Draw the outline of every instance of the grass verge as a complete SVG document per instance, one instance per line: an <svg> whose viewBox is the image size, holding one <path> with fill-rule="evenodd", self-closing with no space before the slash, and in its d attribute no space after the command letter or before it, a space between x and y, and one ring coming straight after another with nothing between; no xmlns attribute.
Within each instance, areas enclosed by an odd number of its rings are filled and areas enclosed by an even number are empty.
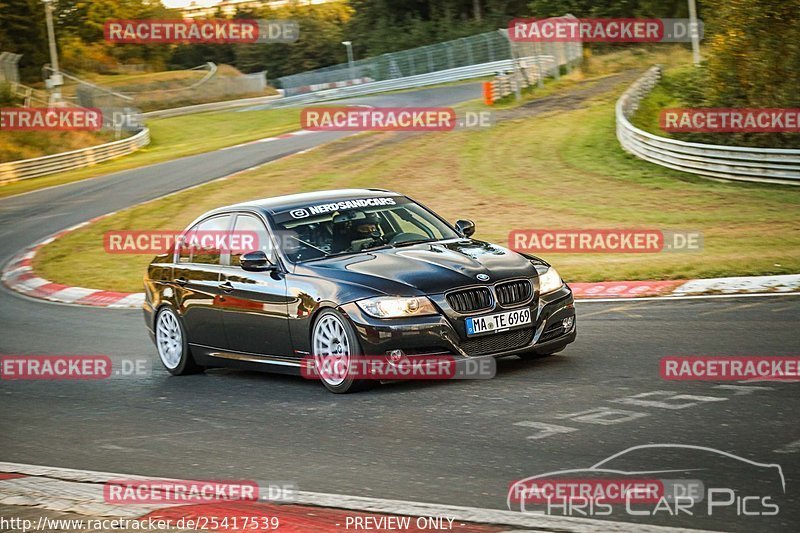
<svg viewBox="0 0 800 533"><path fill-rule="evenodd" d="M0 131L0 163L4 163L24 159L40 157L88 147L105 143L115 140L113 132L101 131L97 132L87 131Z"/></svg>
<svg viewBox="0 0 800 533"><path fill-rule="evenodd" d="M476 220L479 238L507 245L509 230L529 228L646 228L703 232L704 248L698 252L642 254L539 254L556 265L567 281L676 279L738 275L795 273L800 271L800 257L796 252L800 244L800 191L789 187L714 182L652 165L622 152L615 137L614 103L628 84L621 83L570 110L558 110L537 116L506 120L489 129L417 134L380 133L355 136L236 176L132 208L70 234L41 249L34 266L42 276L61 283L124 291L141 291L141 278L151 257L107 254L103 248L103 233L113 229L179 229L209 208L249 199L303 191L345 187L381 187L402 191L430 206L450 220L469 218Z"/></svg>
<svg viewBox="0 0 800 533"><path fill-rule="evenodd" d="M133 154L85 168L32 179L13 182L0 186L0 198L51 186L63 184L124 170L136 168L177 158L206 152L299 129L299 109L283 108L252 111L231 111L197 114L175 117L149 120L147 124L151 131L151 143Z"/></svg>

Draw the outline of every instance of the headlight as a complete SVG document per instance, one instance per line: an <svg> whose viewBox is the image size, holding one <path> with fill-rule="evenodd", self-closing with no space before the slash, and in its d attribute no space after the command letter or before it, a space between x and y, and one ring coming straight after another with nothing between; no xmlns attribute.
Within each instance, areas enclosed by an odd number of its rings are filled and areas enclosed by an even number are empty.
<svg viewBox="0 0 800 533"><path fill-rule="evenodd" d="M544 273L539 275L540 290L540 294L545 294L560 289L563 285L563 281L555 268L551 267Z"/></svg>
<svg viewBox="0 0 800 533"><path fill-rule="evenodd" d="M420 316L437 314L436 309L427 297L395 297L388 296L384 297L378 297L357 301L356 304L365 312L369 315L378 318L399 318L413 316Z"/></svg>

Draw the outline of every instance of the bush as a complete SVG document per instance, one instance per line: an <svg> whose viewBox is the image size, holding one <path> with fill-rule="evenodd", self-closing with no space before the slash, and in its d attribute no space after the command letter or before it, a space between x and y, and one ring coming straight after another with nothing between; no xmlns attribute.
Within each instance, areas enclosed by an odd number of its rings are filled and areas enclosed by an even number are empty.
<svg viewBox="0 0 800 533"><path fill-rule="evenodd" d="M705 67L696 68L690 67L691 68L680 69L665 77L662 83L666 91L680 98L686 107L707 107L710 105L708 100L707 89L709 82L709 78L708 73Z"/></svg>
<svg viewBox="0 0 800 533"><path fill-rule="evenodd" d="M648 113L654 115L663 107L678 107L697 108L712 107L716 108L735 107L747 107L747 104L717 100L718 92L711 89L713 82L707 66L682 68L665 74L659 86L645 102L640 110L642 114ZM669 136L683 141L709 144L773 148L800 148L800 134L792 133L674 133ZM641 123L654 124L655 117L640 117ZM656 131L660 136L665 133ZM749 107L761 107L753 104Z"/></svg>
<svg viewBox="0 0 800 533"><path fill-rule="evenodd" d="M61 59L62 67L68 71L81 72L99 72L103 73L114 72L119 67L119 62L108 53L109 49L101 43L92 43L88 44L75 37L68 37L61 40Z"/></svg>
<svg viewBox="0 0 800 533"><path fill-rule="evenodd" d="M21 99L15 97L11 89L10 84L6 83L0 83L0 107L9 107L16 106L21 104Z"/></svg>

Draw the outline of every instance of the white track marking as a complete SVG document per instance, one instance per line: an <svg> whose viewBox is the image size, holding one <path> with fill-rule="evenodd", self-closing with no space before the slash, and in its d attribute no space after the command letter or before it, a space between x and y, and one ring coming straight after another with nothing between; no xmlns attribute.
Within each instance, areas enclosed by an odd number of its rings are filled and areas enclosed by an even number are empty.
<svg viewBox="0 0 800 533"><path fill-rule="evenodd" d="M645 413L634 411L608 408L603 406L580 412L560 415L557 415L553 418L584 423L606 425L613 425L630 421L649 416L649 413Z"/></svg>
<svg viewBox="0 0 800 533"><path fill-rule="evenodd" d="M717 385L712 388L716 389L720 389L733 391L734 396L749 395L756 391L771 390L775 389L772 387L752 386L732 385L724 384L726 385Z"/></svg>
<svg viewBox="0 0 800 533"><path fill-rule="evenodd" d="M800 440L798 440L787 444L777 449L773 450L774 453L788 454L793 453L800 453Z"/></svg>
<svg viewBox="0 0 800 533"><path fill-rule="evenodd" d="M145 297L144 293L133 293L112 304L110 304L106 307L113 308L138 308L142 307L145 301Z"/></svg>
<svg viewBox="0 0 800 533"><path fill-rule="evenodd" d="M36 277L35 278L31 278L18 283L19 290L23 292L29 292L49 283L48 281L42 278Z"/></svg>
<svg viewBox="0 0 800 533"><path fill-rule="evenodd" d="M693 407L705 402L712 402L727 401L729 398L724 398L712 396L705 396L686 394L676 394L670 391L651 391L617 399L609 400L611 402L647 407L652 407L673 410L678 410Z"/></svg>
<svg viewBox="0 0 800 533"><path fill-rule="evenodd" d="M539 430L539 433L525 437L529 440L538 440L555 435L563 434L578 431L578 429L569 427L533 421L523 421L512 424L518 426L532 428Z"/></svg>
<svg viewBox="0 0 800 533"><path fill-rule="evenodd" d="M47 296L55 301L60 301L68 303L73 303L81 299L98 292L97 290L78 287L70 287Z"/></svg>

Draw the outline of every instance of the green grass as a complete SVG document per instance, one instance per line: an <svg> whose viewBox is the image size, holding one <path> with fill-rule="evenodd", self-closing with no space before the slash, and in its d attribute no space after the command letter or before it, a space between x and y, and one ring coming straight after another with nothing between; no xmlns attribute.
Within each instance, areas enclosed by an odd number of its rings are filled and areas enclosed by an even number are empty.
<svg viewBox="0 0 800 533"><path fill-rule="evenodd" d="M0 198L50 186L62 184L187 156L206 152L299 129L299 109L284 108L253 111L230 111L196 114L170 118L148 120L147 124L151 131L151 143L133 154L86 168L33 179L17 181L0 186Z"/></svg>
<svg viewBox="0 0 800 533"><path fill-rule="evenodd" d="M111 229L180 229L201 213L213 207L250 199L311 190L346 187L382 187L402 191L430 206L448 219L471 218L478 224L476 237L506 245L510 230L529 228L642 228L701 231L705 242L702 252L643 254L539 254L556 265L567 281L675 279L732 275L795 273L800 271L800 208L800 191L787 187L715 182L657 167L622 152L615 137L614 103L626 86L619 86L582 104L578 109L504 121L489 129L404 135L388 133L358 135L239 175L138 206L68 235L41 249L34 266L47 279L63 283L122 291L140 291L142 277L151 256L107 255L103 249L103 233ZM637 66L648 67L651 57L643 57Z"/></svg>

